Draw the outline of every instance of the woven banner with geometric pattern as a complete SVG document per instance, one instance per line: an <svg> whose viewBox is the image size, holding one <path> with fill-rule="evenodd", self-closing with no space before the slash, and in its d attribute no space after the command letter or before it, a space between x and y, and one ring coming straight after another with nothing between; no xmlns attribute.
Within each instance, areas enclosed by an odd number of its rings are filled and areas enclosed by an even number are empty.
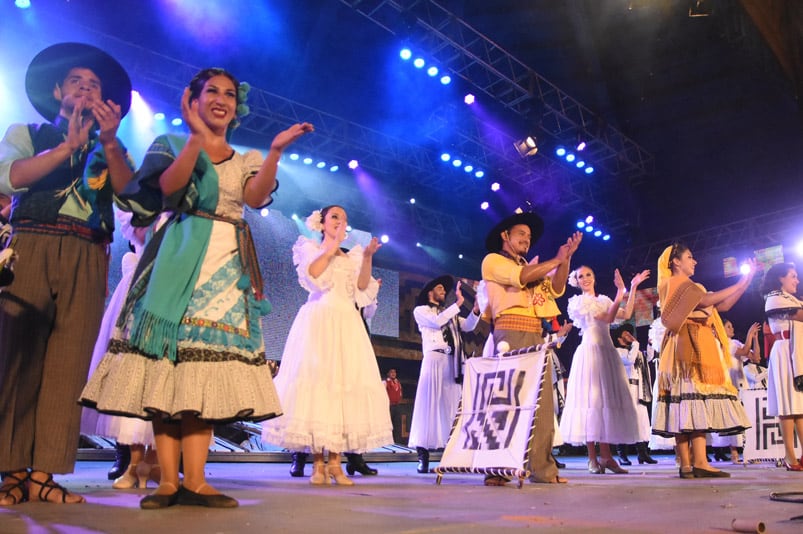
<svg viewBox="0 0 803 534"><path fill-rule="evenodd" d="M489 474L519 479L519 486L531 473L527 470L529 445L532 438L534 415L542 384L547 350L539 345L528 353L490 358L471 358L467 360L462 392L462 401L446 447L436 470L439 484L443 473L464 473Z"/></svg>

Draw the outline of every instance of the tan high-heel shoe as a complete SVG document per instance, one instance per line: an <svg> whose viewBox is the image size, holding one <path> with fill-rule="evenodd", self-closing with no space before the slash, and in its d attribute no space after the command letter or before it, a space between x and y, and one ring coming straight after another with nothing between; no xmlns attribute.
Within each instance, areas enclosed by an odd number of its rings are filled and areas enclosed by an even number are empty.
<svg viewBox="0 0 803 534"><path fill-rule="evenodd" d="M325 468L327 479L331 478L338 485L352 486L354 483L351 479L344 474L340 461L333 463L331 459L326 465Z"/></svg>
<svg viewBox="0 0 803 534"><path fill-rule="evenodd" d="M136 467L137 483L138 481L138 488L143 489L147 488L147 483L149 480L155 482L158 486L160 483L161 475L160 466L157 464L151 464L144 462L140 462Z"/></svg>
<svg viewBox="0 0 803 534"><path fill-rule="evenodd" d="M313 462L313 470L309 480L310 484L317 485L326 485L330 484L330 480L328 475L326 472L326 466L323 460L316 458Z"/></svg>
<svg viewBox="0 0 803 534"><path fill-rule="evenodd" d="M138 464L130 464L126 471L119 477L115 479L112 485L113 489L130 489L138 487L138 483L137 472L139 467Z"/></svg>
<svg viewBox="0 0 803 534"><path fill-rule="evenodd" d="M613 458L600 458L598 461L600 467L603 473L606 468L615 474L628 474L629 471L620 467Z"/></svg>

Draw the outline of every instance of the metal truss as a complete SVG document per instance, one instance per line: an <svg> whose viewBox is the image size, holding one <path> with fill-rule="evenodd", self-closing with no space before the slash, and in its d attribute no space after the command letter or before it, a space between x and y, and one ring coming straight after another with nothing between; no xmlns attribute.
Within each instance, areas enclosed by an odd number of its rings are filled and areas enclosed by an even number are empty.
<svg viewBox="0 0 803 534"><path fill-rule="evenodd" d="M253 86L249 94L250 114L243 118L236 137L250 137L255 146L269 142L277 132L296 122L307 121L315 124L316 134L302 137L294 146L299 153L307 152L342 165L351 159L357 159L362 167L393 182L394 189L398 190L403 178L411 193L421 198L440 195L446 192L456 198L475 198L488 186L484 180L454 180L453 169L445 169L439 152L394 137ZM604 203L596 200L588 184L583 185L571 177L571 170L547 158L540 157L523 159L513 149L514 137L472 118L464 128L454 128L442 110L435 110L429 119L433 140L441 140L447 130L454 140L453 149L472 158L504 179L520 186L522 198L538 206L542 190L549 188L552 193L548 200L564 206L582 205L584 210L592 210L612 228L617 224ZM126 60L129 72L143 93L176 109L186 84L201 68L85 27L105 43L105 49ZM484 229L474 227L476 222L417 204L413 211L414 221L430 235L469 241ZM398 195L381 199L384 208L410 214L407 198ZM371 221L370 210L366 209L364 215ZM349 209L359 212L363 206Z"/></svg>
<svg viewBox="0 0 803 534"><path fill-rule="evenodd" d="M654 160L651 154L595 113L488 38L433 0L340 0L393 35L398 35L420 46L431 54L446 68L473 85L508 109L529 120L536 119L542 123L543 131L559 141L575 138L581 132L589 143L586 152L597 167L614 176L624 176L631 179L643 178L653 173Z"/></svg>
<svg viewBox="0 0 803 534"><path fill-rule="evenodd" d="M693 251L696 257L720 255L727 251L751 250L781 244L790 245L803 229L803 212L799 206L728 223L686 234L672 237L629 249L624 253L624 265L638 269L654 264L664 248L672 242L677 241L684 243Z"/></svg>

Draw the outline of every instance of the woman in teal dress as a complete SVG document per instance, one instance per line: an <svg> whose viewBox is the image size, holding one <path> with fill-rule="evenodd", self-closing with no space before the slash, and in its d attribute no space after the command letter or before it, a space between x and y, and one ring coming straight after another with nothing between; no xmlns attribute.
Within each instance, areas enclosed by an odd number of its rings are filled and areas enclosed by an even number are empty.
<svg viewBox="0 0 803 534"><path fill-rule="evenodd" d="M162 508L176 504L227 507L238 506L237 500L221 494L206 482L204 470L214 424L237 420L262 421L282 414L265 354L259 318L270 310L262 295L262 281L248 227L242 218L244 204L257 209L270 203L276 183L278 161L285 147L314 128L308 123L295 124L275 137L264 160L257 150L240 155L228 144L228 134L244 104L244 89L231 74L221 69L205 69L195 76L182 97L182 114L191 134L185 137L167 135L156 138L134 180L139 189L122 199L144 225L165 208L176 213L148 245L139 264L127 300L106 353L82 393L82 402L103 412L152 419L162 478L159 488L140 502L142 508ZM183 453L184 480L179 484L179 457Z"/></svg>

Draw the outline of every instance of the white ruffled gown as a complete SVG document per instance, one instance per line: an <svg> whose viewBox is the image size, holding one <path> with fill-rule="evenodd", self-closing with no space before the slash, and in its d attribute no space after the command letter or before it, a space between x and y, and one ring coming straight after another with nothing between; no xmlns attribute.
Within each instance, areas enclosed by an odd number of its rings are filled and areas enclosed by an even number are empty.
<svg viewBox="0 0 803 534"><path fill-rule="evenodd" d="M318 279L308 275L309 264L323 253L320 244L302 235L293 247L293 260L297 268L300 285L309 291L308 300L300 309L291 327L284 349L279 372L274 381L284 412L283 416L263 423L263 441L295 451L320 452L324 450L338 452L364 452L393 442L388 396L381 377L371 342L357 308L370 304L378 293L378 283L372 278L364 292L357 288L357 280L362 260L362 246L354 246L347 255L336 255Z"/></svg>
<svg viewBox="0 0 803 534"><path fill-rule="evenodd" d="M81 433L88 435L97 435L116 440L117 443L129 445L138 444L149 446L154 444L153 426L151 422L136 418L103 414L85 406L82 411L81 426ZM113 335L116 321L125 302L134 273L143 248L138 245L137 252L127 252L122 258L121 262L122 276L111 297L105 310L92 358L88 375L91 377L106 352L109 341Z"/></svg>
<svg viewBox="0 0 803 534"><path fill-rule="evenodd" d="M567 310L569 317L581 331L582 340L573 357L567 385L566 401L560 423L560 429L565 442L582 446L585 442L623 443L636 443L639 438L637 418L623 364L610 336L608 323L594 318L609 309L613 302L605 295L593 296L582 294L569 299Z"/></svg>

